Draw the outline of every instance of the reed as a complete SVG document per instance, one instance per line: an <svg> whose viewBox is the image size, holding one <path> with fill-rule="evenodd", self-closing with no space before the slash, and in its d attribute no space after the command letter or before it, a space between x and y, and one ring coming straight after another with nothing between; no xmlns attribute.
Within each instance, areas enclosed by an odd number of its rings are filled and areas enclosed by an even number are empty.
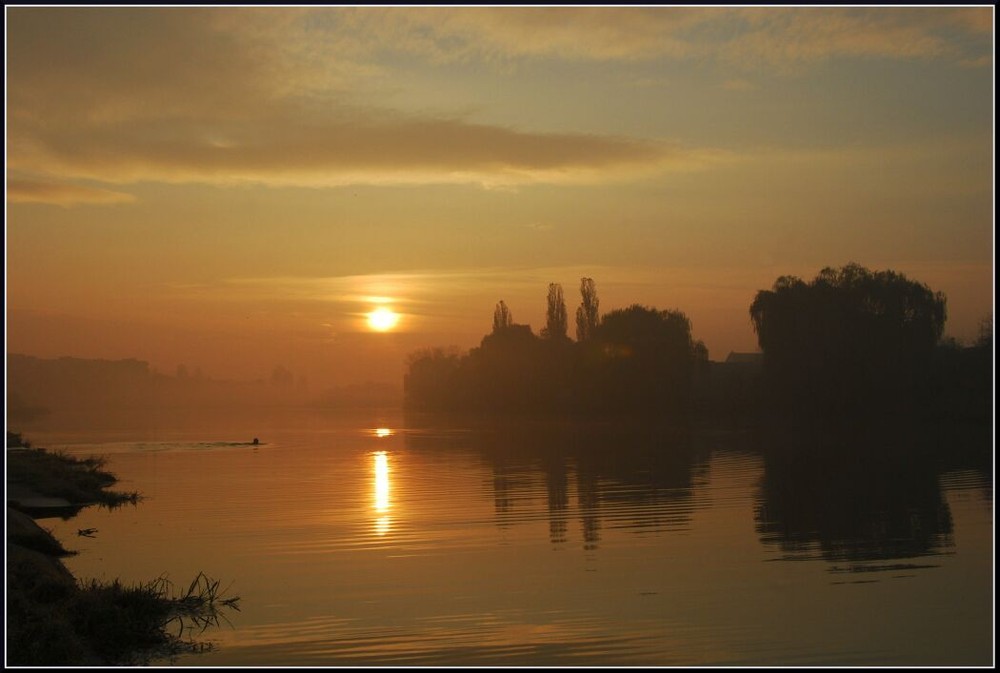
<svg viewBox="0 0 1000 673"><path fill-rule="evenodd" d="M171 621L178 622L181 634L186 630L201 633L211 626L220 626L220 618L228 623L222 608L239 610L240 596L225 596L230 587L220 590L220 580L214 580L200 571L192 581L184 594L172 600L172 608Z"/></svg>
<svg viewBox="0 0 1000 673"><path fill-rule="evenodd" d="M225 608L239 610L239 596L226 597L218 582L200 571L183 593L175 594L172 583L164 576L145 582L127 586L116 580L108 585L93 581L82 588L74 607L77 614L76 624L80 633L85 635L101 658L114 665L147 664L154 659L175 657L179 654L209 650L212 645L196 641L195 637L210 627L229 621L224 612Z"/></svg>
<svg viewBox="0 0 1000 673"><path fill-rule="evenodd" d="M118 579L110 582L87 580L68 590L61 584L58 591L46 591L47 599L39 602L40 587L32 587L33 600L21 593L8 598L8 663L15 665L69 666L78 665L147 665L156 660L173 659L182 654L209 651L212 645L196 640L208 627L230 622L223 612L230 609L239 610L239 596L226 596L219 583L200 571L184 592L176 593L172 584L164 575L148 582L126 584Z"/></svg>

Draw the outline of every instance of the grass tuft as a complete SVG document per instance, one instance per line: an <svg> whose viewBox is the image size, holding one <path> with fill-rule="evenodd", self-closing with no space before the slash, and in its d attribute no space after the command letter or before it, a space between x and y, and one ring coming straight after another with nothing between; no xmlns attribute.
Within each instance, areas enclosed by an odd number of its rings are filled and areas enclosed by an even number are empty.
<svg viewBox="0 0 1000 673"><path fill-rule="evenodd" d="M127 587L117 580L107 585L92 581L82 588L75 605L76 627L94 647L101 658L115 665L145 664L156 658L174 657L180 653L206 651L211 645L196 642L193 637L202 633L210 626L218 626L225 617L222 608L238 609L239 597L224 597L218 589L219 583L200 571L186 592L180 595L173 595L172 584L165 576Z"/></svg>
<svg viewBox="0 0 1000 673"><path fill-rule="evenodd" d="M183 592L176 595L165 575L148 582L126 585L117 579L109 583L76 581L58 558L69 554L48 530L40 528L26 513L7 507L7 664L17 666L78 666L145 665L182 654L209 651L212 645L195 640L208 628L229 621L224 611L239 610L239 596L227 596L219 582L200 571ZM139 493L114 493L103 490L118 480L104 469L105 458L75 458L58 451L34 450L19 434L8 432L7 467L8 484L17 483L37 494L64 499L75 506L96 504L110 508L139 503ZM79 529L78 535L92 536L97 529Z"/></svg>
<svg viewBox="0 0 1000 673"><path fill-rule="evenodd" d="M147 665L156 660L176 658L179 654L211 651L211 644L195 640L208 628L229 621L223 611L229 609L239 610L239 596L226 597L219 589L219 582L200 572L185 593L175 596L172 585L164 575L151 581L127 585L117 579L109 583L90 580L68 588L62 583L49 587L34 587L31 594L16 592L8 596L8 611L11 618L8 627L8 662L14 665L44 666L103 665L126 666Z"/></svg>

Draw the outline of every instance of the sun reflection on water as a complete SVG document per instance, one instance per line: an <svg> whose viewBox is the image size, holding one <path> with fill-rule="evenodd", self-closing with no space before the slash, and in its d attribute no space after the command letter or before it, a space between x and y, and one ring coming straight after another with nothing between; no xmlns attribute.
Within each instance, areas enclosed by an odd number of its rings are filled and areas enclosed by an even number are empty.
<svg viewBox="0 0 1000 673"><path fill-rule="evenodd" d="M383 536L390 530L391 518L388 513L390 506L390 489L388 455L384 450L373 453L374 461L374 509L378 516L375 521L375 531L377 535Z"/></svg>

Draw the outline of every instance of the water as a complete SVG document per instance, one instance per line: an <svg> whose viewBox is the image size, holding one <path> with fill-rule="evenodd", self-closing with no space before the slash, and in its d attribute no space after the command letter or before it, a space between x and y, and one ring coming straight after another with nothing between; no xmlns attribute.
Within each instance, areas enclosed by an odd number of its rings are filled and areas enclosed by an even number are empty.
<svg viewBox="0 0 1000 673"><path fill-rule="evenodd" d="M171 662L183 666L507 665L890 665L991 665L993 656L992 467L966 457L992 451L988 432L893 433L900 452L921 456L929 441L955 448L907 460L763 458L762 445L817 445L826 456L848 444L882 446L887 436L859 431L846 440L703 426L683 431L632 424L534 422L485 425L456 419L407 418L393 413L335 417L311 412L278 412L250 417L153 425L98 432L34 430L26 433L36 444L80 455L105 454L122 490L140 490L145 500L114 511L88 507L73 519L41 522L78 553L66 563L78 577L146 581L163 575L184 586L202 570L241 597L241 610L201 636L216 649ZM93 539L76 535L84 528L98 529Z"/></svg>

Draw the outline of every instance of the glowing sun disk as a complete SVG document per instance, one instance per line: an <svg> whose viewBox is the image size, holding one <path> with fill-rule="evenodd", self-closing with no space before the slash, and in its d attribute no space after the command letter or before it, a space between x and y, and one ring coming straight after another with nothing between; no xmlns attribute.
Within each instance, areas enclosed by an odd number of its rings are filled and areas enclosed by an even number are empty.
<svg viewBox="0 0 1000 673"><path fill-rule="evenodd" d="M388 308L384 307L380 307L366 314L369 327L374 330L384 332L392 329L399 323L400 315Z"/></svg>

